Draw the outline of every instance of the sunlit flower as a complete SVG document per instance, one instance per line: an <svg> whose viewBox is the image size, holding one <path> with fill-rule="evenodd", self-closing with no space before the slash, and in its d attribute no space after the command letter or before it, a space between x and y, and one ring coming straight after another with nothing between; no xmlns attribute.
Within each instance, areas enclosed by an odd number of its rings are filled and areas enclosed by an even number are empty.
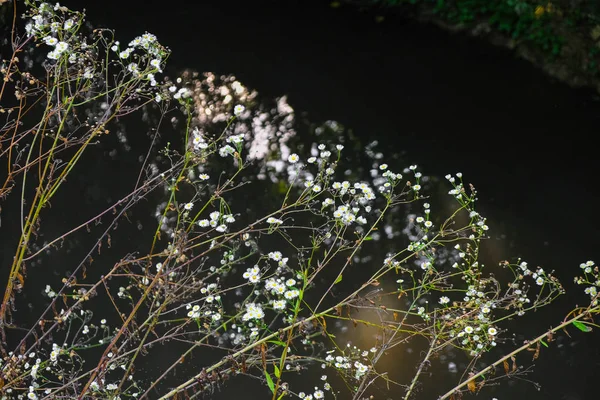
<svg viewBox="0 0 600 400"><path fill-rule="evenodd" d="M234 108L234 115L237 116L241 115L245 110L245 107L242 105L236 105Z"/></svg>

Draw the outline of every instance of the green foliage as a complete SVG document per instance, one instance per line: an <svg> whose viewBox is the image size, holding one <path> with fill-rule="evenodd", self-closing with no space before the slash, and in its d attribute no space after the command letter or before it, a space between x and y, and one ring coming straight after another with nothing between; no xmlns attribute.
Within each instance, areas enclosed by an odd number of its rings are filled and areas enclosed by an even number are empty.
<svg viewBox="0 0 600 400"><path fill-rule="evenodd" d="M598 61L598 42L589 34L600 25L600 10L597 4L581 4L575 5L566 0L547 1L537 0L371 0L360 3L369 7L391 7L405 5L413 5L425 13L433 13L438 17L451 24L469 27L477 24L486 23L494 30L521 44L527 45L543 54L550 61L560 61L570 65L573 72L597 78L599 74ZM566 47L570 47L568 52L562 51ZM347 0L350 4L354 1Z"/></svg>
<svg viewBox="0 0 600 400"><path fill-rule="evenodd" d="M587 333L592 331L592 328L585 324L585 323L578 321L573 321L572 324L581 331Z"/></svg>

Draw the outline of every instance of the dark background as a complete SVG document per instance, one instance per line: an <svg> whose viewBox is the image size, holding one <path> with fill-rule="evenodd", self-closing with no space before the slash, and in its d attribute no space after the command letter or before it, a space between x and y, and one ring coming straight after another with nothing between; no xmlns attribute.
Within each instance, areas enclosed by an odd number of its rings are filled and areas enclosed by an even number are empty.
<svg viewBox="0 0 600 400"><path fill-rule="evenodd" d="M60 3L74 9L87 8L88 19L95 25L116 29L118 38L125 43L147 30L174 51L170 63L171 72L185 68L236 75L242 83L268 97L287 95L291 107L312 121L336 120L365 140L378 140L386 152L401 154L405 161L419 164L424 173L439 176L459 171L479 189L482 214L489 215L493 238L502 239L492 246L498 259L521 256L548 270L555 270L568 289L580 262L598 257L600 214L595 211L598 197L597 131L600 107L596 94L586 90L575 90L552 80L508 51L493 47L483 40L450 34L432 26L419 24L389 11L382 23L375 23L375 14L349 8L331 9L326 1L210 1L188 2L67 0ZM599 377L597 333L585 335L574 332L573 339L564 341L561 349L551 349L541 356L533 379L542 383L542 391L513 388L504 392L502 398L597 399L596 381ZM540 333L578 303L586 302L582 288L575 288L557 304L553 321L542 314L531 324ZM265 392L259 392L251 398L264 398Z"/></svg>

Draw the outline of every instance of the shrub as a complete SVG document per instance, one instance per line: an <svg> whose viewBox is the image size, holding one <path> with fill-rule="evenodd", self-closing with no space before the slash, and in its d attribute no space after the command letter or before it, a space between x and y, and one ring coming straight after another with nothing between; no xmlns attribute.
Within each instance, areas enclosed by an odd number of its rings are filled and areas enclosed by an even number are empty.
<svg viewBox="0 0 600 400"><path fill-rule="evenodd" d="M587 331L597 307L598 267L592 262L582 264L583 276L578 279L591 299L590 306L575 309L568 319L483 369L478 361L509 336L504 322L549 304L564 291L553 274L520 261L499 263L503 272L494 273L479 260L480 247L488 229L485 218L476 211L476 190L458 174L446 176L454 209L447 218L435 213L435 198L425 194L430 184L415 165L396 171L369 148L373 169L367 174L342 155L345 150L338 124L331 122L318 129L319 143L303 145L293 130L291 108L280 98L276 117L261 105L255 95L234 78L186 72L174 80L160 78L170 51L148 32L124 44L109 30L88 28L81 13L33 0L26 0L24 33L14 32L11 58L2 61L1 110L5 122L0 132L0 155L7 170L0 192L7 223L2 225L4 245L15 246L0 312L2 371L0 390L4 398L170 398L210 393L227 380L250 376L268 388L272 398L364 398L376 381L396 382L393 371L381 371L377 364L396 346L423 339L427 346L412 376L405 382L404 399L413 397L428 365L447 348L458 349L472 360L465 381L440 398L465 390L475 391L495 379L482 380L483 375L502 364L508 376L524 374L513 361L517 353L551 342L553 332L572 324ZM115 135L124 143L123 123L138 115L156 126L141 138L148 148L128 194L89 217L73 213L79 222L70 227L43 223L65 204L82 201L70 181L92 176L91 171L76 175L89 154ZM335 323L365 324L378 331L378 340L365 349L337 340ZM411 209L405 229L409 242L393 239L394 250L378 260L364 254L371 244L382 241L380 232L396 230L403 209ZM127 225L135 216L148 211L148 203L155 204L156 227L149 231L140 223ZM45 296L39 314L24 313L25 299L40 292ZM168 119L178 136L166 144L161 140ZM322 377L312 384L293 377L314 371ZM147 366L152 353L162 358L157 370ZM267 194L258 203L250 200L259 193ZM82 249L88 236L94 236L89 248ZM128 248L127 238L135 233L136 241ZM71 253L83 255L73 265Z"/></svg>

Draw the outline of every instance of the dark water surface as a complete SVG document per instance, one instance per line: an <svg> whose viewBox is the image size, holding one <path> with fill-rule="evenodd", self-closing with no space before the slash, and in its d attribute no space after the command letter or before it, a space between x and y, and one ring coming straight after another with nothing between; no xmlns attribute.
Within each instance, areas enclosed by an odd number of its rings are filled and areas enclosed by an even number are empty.
<svg viewBox="0 0 600 400"><path fill-rule="evenodd" d="M365 143L376 139L388 154L401 154L405 161L419 164L426 174L441 176L459 171L479 189L482 214L489 215L492 238L488 252L497 260L520 256L549 270L555 269L568 288L580 262L599 258L600 214L595 210L600 195L597 139L600 117L600 104L592 93L569 88L542 75L540 71L503 50L494 48L482 41L451 34L392 15L377 25L372 15L345 9L331 10L324 1L256 1L238 2L216 1L183 2L133 1L90 1L70 0L61 3L75 9L87 8L90 22L116 29L123 43L148 30L173 50L170 67L236 75L242 83L268 97L287 95L291 106L312 121L335 120L354 131ZM573 340L565 340L561 350L553 349L541 355L532 378L543 385L539 392L523 384L493 394L502 399L598 399L596 380L600 377L598 333L584 336L575 332ZM559 314L552 319L543 314L528 327L539 333L558 320L575 304L587 301L580 288L576 288L558 304ZM424 394L441 394L445 388L426 388ZM267 392L258 392L245 398L266 398Z"/></svg>

